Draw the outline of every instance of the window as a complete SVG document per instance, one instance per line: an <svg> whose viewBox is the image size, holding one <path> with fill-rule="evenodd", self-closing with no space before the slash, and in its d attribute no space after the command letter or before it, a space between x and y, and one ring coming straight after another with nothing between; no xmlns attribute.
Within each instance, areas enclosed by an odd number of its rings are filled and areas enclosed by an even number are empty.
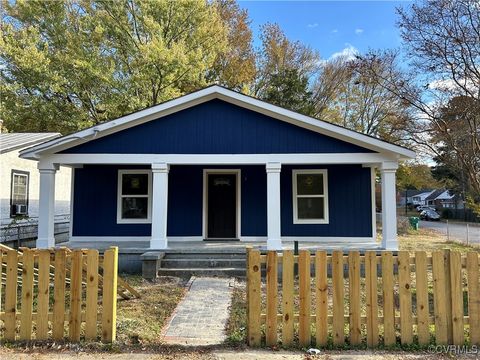
<svg viewBox="0 0 480 360"><path fill-rule="evenodd" d="M119 170L118 181L117 218L117 223L151 223L151 172L144 170Z"/></svg>
<svg viewBox="0 0 480 360"><path fill-rule="evenodd" d="M22 216L28 216L28 196L29 174L30 173L22 171L16 170L12 170L11 187L11 208L10 215L11 217Z"/></svg>
<svg viewBox="0 0 480 360"><path fill-rule="evenodd" d="M324 224L328 223L328 217L327 170L293 170L293 220L295 224Z"/></svg>

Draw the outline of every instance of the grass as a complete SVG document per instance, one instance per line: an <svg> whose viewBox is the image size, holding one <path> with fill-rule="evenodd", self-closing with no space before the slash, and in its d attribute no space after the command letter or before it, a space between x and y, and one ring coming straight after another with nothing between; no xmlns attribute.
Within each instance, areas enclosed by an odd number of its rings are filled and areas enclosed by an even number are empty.
<svg viewBox="0 0 480 360"><path fill-rule="evenodd" d="M141 299L119 300L117 304L117 341L126 345L133 344L149 344L161 342L161 332L163 327L177 305L184 295L185 291L184 285L178 278L162 277L153 282L144 280L139 276L129 276L125 279L141 293Z"/></svg>
<svg viewBox="0 0 480 360"><path fill-rule="evenodd" d="M421 229L417 231L408 230L399 236L399 248L413 253L415 251L425 251L429 253L436 250L449 249L463 253L474 251L480 252L479 248L470 247L466 245L453 242L447 242L444 236L433 230L427 229ZM230 317L226 329L228 337L228 343L237 345L246 343L246 320L247 316L246 303L246 290L245 283L237 283L233 298ZM418 344L408 345L409 346L397 345L391 349L416 350L421 348ZM332 294L331 279L329 279L329 314L332 310ZM279 313L281 313L281 304L282 300L280 283L278 287L279 289L278 299L279 307ZM381 277L378 286L378 300L382 303ZM265 308L265 285L263 282L262 287L262 307ZM314 287L312 289L312 312L315 312ZM347 312L349 298L347 290L345 293L345 304ZM412 303L415 313L416 303L416 297L412 295ZM327 348L335 348L331 342L330 336ZM295 308L298 309L298 295L295 298ZM395 299L395 305L398 310L398 295ZM345 278L345 285L348 290L348 278ZM312 326L312 338L314 338L315 330ZM412 273L412 285L416 283ZM360 302L365 306L365 298ZM367 334L362 330L362 338ZM433 290L430 283L429 293ZM383 308L379 305L380 315ZM362 297L365 297L365 292L362 290ZM346 331L348 334L348 324L346 324ZM265 330L263 324L262 329L263 335ZM366 347L364 343L360 348ZM362 289L364 280L362 277ZM398 285L396 285L396 291L398 291ZM429 296L429 302L433 301ZM429 304L431 308L434 304ZM363 307L362 312L366 311Z"/></svg>
<svg viewBox="0 0 480 360"><path fill-rule="evenodd" d="M409 229L407 233L399 235L398 239L399 241L399 250L403 250L411 252L418 251L425 251L429 253L436 250L449 249L453 251L457 251L464 253L471 251L475 251L480 252L480 248L468 246L457 242L447 241L445 236L432 229L421 228L417 231Z"/></svg>

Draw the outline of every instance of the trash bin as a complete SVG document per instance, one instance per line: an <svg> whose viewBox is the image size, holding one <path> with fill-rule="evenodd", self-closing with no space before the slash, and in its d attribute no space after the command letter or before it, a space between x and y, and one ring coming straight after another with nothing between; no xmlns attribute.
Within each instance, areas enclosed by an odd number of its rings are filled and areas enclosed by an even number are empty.
<svg viewBox="0 0 480 360"><path fill-rule="evenodd" d="M415 217L411 216L413 217L409 217L409 222L411 226L414 230L418 230L419 226L419 217Z"/></svg>

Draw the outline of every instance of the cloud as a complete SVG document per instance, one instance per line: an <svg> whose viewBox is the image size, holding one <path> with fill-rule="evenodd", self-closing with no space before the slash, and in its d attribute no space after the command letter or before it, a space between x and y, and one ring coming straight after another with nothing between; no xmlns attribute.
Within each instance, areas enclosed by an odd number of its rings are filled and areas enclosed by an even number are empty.
<svg viewBox="0 0 480 360"><path fill-rule="evenodd" d="M346 47L340 51L335 53L330 56L329 60L333 60L339 58L343 58L346 60L351 60L355 59L355 56L359 54L359 52L357 48L356 48L352 45L348 43L345 44Z"/></svg>
<svg viewBox="0 0 480 360"><path fill-rule="evenodd" d="M319 24L317 23L311 23L313 24L308 24L307 27L310 28L315 28L319 26Z"/></svg>
<svg viewBox="0 0 480 360"><path fill-rule="evenodd" d="M338 29L334 29L330 32L334 33L338 33Z"/></svg>
<svg viewBox="0 0 480 360"><path fill-rule="evenodd" d="M364 31L364 30L360 28L356 28L358 29L355 29L355 34L359 35L363 33Z"/></svg>

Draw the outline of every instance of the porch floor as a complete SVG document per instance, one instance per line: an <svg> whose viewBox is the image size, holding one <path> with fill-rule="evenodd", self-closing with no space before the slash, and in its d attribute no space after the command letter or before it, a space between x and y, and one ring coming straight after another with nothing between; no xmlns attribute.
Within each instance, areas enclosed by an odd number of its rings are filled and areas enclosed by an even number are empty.
<svg viewBox="0 0 480 360"><path fill-rule="evenodd" d="M121 253L142 253L148 251L162 251L170 253L207 253L211 252L218 253L227 253L232 252L234 253L245 252L248 245L256 249L266 250L266 242L256 241L257 242L235 241L203 241L181 242L170 242L168 249L162 250L150 249L148 241L125 242L121 241L115 242L96 241L88 242L81 242L69 241L57 244L57 246L67 247L72 249L81 248L92 248L102 251L112 246L118 246ZM321 242L303 241L299 240L299 249L318 250L322 250L331 251L336 250L351 251L356 250L360 251L371 250L382 250L380 242L345 243L339 242ZM284 250L294 250L294 243L290 241L285 241L281 244Z"/></svg>

